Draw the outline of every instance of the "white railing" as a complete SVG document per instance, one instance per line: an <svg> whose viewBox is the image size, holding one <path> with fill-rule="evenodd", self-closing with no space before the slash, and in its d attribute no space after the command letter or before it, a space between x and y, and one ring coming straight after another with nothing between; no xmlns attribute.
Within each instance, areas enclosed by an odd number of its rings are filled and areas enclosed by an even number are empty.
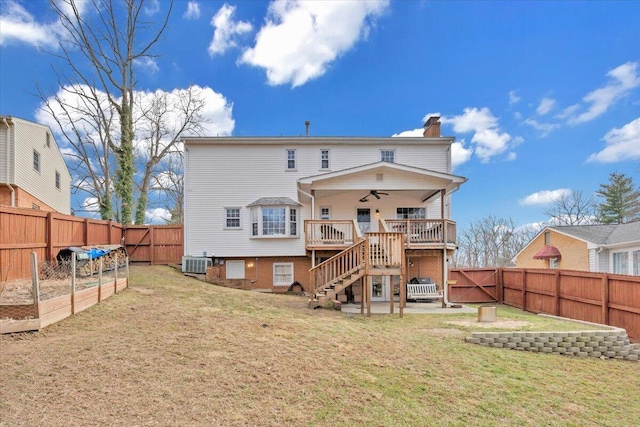
<svg viewBox="0 0 640 427"><path fill-rule="evenodd" d="M347 247L362 239L358 227L355 226L353 220L307 220L305 223L305 232L306 246L337 245L343 245Z"/></svg>

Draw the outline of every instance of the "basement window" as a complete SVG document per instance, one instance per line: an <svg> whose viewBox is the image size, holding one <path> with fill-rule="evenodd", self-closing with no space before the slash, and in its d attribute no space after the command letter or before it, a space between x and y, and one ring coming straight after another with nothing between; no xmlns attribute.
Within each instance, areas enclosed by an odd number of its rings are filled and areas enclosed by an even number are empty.
<svg viewBox="0 0 640 427"><path fill-rule="evenodd" d="M288 286L292 284L294 280L294 272L293 263L273 263L273 286Z"/></svg>

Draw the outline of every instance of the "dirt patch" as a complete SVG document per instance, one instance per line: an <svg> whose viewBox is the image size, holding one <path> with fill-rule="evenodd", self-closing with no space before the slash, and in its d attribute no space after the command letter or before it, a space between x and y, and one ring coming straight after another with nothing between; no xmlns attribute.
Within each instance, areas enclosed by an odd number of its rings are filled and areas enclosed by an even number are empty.
<svg viewBox="0 0 640 427"><path fill-rule="evenodd" d="M449 323L448 324L474 328L476 327L481 328L493 328L516 329L526 327L531 325L531 323L526 321L514 320L499 320L492 322L486 322L470 321L460 320L458 321L450 321L445 323Z"/></svg>

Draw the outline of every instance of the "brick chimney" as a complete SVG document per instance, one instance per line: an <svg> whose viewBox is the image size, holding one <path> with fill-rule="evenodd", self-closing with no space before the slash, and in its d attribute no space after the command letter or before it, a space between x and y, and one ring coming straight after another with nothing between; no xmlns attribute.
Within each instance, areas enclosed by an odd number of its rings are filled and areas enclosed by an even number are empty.
<svg viewBox="0 0 640 427"><path fill-rule="evenodd" d="M423 136L430 138L438 138L441 136L440 131L440 125L439 116L430 117L424 125L424 131Z"/></svg>

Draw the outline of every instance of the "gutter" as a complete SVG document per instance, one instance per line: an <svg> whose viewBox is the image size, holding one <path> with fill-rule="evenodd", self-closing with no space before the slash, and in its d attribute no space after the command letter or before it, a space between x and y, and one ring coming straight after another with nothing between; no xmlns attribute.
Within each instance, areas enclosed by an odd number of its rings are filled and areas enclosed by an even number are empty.
<svg viewBox="0 0 640 427"><path fill-rule="evenodd" d="M15 189L11 186L9 176L9 168L10 164L9 157L10 159L9 150L11 145L10 143L11 139L10 137L11 126L8 121L6 117L3 117L2 120L7 127L7 147L5 176L6 180L5 184L9 189L11 193L10 200L10 206L15 208Z"/></svg>
<svg viewBox="0 0 640 427"><path fill-rule="evenodd" d="M315 220L315 197L311 194L305 192L298 187L298 191L303 194L311 198L311 210L312 208L311 215L311 220ZM311 266L313 269L316 265L315 264L316 257L315 254L315 249L313 249L312 252L312 258Z"/></svg>

